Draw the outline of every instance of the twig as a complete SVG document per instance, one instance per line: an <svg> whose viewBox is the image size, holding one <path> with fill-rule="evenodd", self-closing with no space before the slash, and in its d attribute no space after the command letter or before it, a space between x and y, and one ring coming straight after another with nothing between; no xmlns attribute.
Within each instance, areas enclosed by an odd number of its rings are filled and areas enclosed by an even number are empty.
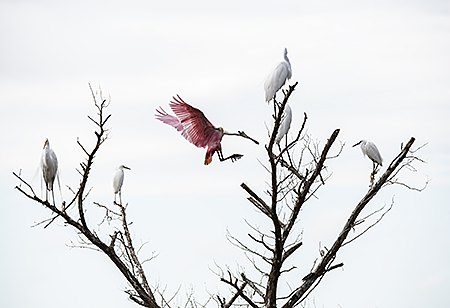
<svg viewBox="0 0 450 308"><path fill-rule="evenodd" d="M15 176L23 183L27 186L28 186L31 191L35 197L36 195L34 191L31 186L18 175L14 172L13 173L14 177ZM15 186L17 187L15 188L20 188L20 185L19 187ZM20 190L22 191L21 188Z"/></svg>

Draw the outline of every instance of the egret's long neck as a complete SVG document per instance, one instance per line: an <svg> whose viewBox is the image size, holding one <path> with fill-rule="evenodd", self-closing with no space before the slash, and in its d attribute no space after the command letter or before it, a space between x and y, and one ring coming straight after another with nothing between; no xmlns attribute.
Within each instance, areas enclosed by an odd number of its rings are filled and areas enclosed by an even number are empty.
<svg viewBox="0 0 450 308"><path fill-rule="evenodd" d="M49 164L49 159L50 155L48 146L47 145L44 149L43 158L42 156L42 161L45 166L48 166Z"/></svg>
<svg viewBox="0 0 450 308"><path fill-rule="evenodd" d="M284 53L284 58L286 62L290 65L290 61L287 55L287 52Z"/></svg>
<svg viewBox="0 0 450 308"><path fill-rule="evenodd" d="M287 52L285 52L284 57L285 60L288 66L288 72L287 79L290 79L292 75L292 71L291 64L288 57L287 56Z"/></svg>

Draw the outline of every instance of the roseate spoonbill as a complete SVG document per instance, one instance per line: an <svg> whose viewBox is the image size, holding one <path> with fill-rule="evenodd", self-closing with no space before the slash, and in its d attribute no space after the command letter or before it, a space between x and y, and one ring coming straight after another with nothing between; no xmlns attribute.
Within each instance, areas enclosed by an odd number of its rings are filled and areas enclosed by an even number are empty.
<svg viewBox="0 0 450 308"><path fill-rule="evenodd" d="M265 100L268 102L274 98L275 98L276 92L285 84L286 80L291 78L292 74L291 64L287 56L287 50L285 47L284 52L284 59L270 74L265 81L264 85L265 93Z"/></svg>
<svg viewBox="0 0 450 308"><path fill-rule="evenodd" d="M160 107L161 110L155 110L159 113L155 115L157 119L169 125L173 126L176 130L181 132L182 136L197 147L202 147L207 149L205 157L204 164L207 165L211 163L213 154L217 152L220 161L224 161L229 159L233 162L241 158L244 155L238 154L234 154L225 158L223 157L221 145L221 140L224 135L234 135L243 137L251 140L257 144L260 144L255 140L246 135L242 130L235 133L226 132L222 127L215 127L205 116L202 111L193 107L182 100L178 94L177 97L173 97L174 101L171 101L169 105L175 114L175 116L169 114Z"/></svg>
<svg viewBox="0 0 450 308"><path fill-rule="evenodd" d="M288 103L287 105L286 103L285 108L282 117L276 140L275 140L277 144L280 144L280 142L283 138L288 132L289 131L292 119L292 112L291 108Z"/></svg>
<svg viewBox="0 0 450 308"><path fill-rule="evenodd" d="M124 173L123 169L126 169L131 170L130 168L123 165L120 165L116 170L113 181L114 197L114 201L116 204L116 195L119 194L120 205L121 203L122 205L121 194L121 189L123 184L124 178Z"/></svg>
<svg viewBox="0 0 450 308"><path fill-rule="evenodd" d="M53 185L57 175L58 167L58 161L55 153L50 147L48 138L47 137L44 144L43 151L41 157L41 166L43 178L46 185L46 201L48 201L48 192L51 191L53 199L53 204L55 204Z"/></svg>
<svg viewBox="0 0 450 308"><path fill-rule="evenodd" d="M352 146L354 147L358 145L360 145L362 151L365 157L366 155L372 160L373 164L373 171L371 174L371 180L373 180L373 177L376 172L376 169L378 165L382 166L382 162L383 160L379 151L375 144L373 142L369 141L363 139L359 142Z"/></svg>

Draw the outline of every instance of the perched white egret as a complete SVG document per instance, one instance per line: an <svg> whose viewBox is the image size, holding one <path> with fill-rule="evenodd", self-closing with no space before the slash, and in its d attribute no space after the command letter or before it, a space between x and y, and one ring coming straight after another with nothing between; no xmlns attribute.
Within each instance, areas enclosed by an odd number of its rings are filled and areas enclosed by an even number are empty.
<svg viewBox="0 0 450 308"><path fill-rule="evenodd" d="M382 166L382 162L383 160L379 151L375 144L373 142L365 140L361 140L361 141L354 145L352 146L354 147L358 145L360 145L362 151L365 157L366 155L372 160L373 164L373 170L371 174L371 181L376 173L378 171L376 170L378 165Z"/></svg>
<svg viewBox="0 0 450 308"><path fill-rule="evenodd" d="M288 132L289 131L292 119L292 112L291 108L288 103L287 105L286 103L285 108L282 117L276 140L275 140L277 144L280 144L280 142L283 138Z"/></svg>
<svg viewBox="0 0 450 308"><path fill-rule="evenodd" d="M51 191L53 199L53 204L55 204L53 186L58 169L58 163L56 155L54 151L50 147L48 139L46 138L44 145L42 154L41 159L41 167L43 176L46 186L46 201L48 201L48 192Z"/></svg>
<svg viewBox="0 0 450 308"><path fill-rule="evenodd" d="M274 98L278 90L285 84L286 80L291 78L292 74L291 64L287 56L287 50L285 47L284 52L284 59L270 74L265 81L264 85L265 93L265 100L268 102Z"/></svg>
<svg viewBox="0 0 450 308"><path fill-rule="evenodd" d="M122 204L121 195L121 189L123 184L124 178L124 173L123 169L126 169L131 170L130 168L123 165L120 165L116 170L116 172L113 180L114 198L114 202L116 202L116 195L119 194L120 204Z"/></svg>

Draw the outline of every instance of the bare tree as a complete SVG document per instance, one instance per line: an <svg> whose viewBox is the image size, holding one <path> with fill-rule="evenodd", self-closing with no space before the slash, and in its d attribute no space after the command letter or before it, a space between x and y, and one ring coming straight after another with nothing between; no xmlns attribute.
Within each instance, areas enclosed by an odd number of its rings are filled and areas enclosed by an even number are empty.
<svg viewBox="0 0 450 308"><path fill-rule="evenodd" d="M229 238L232 243L242 249L258 273L257 277L250 277L242 270L236 274L219 269L220 279L232 288L232 294L228 299L218 296L213 297L221 308L228 308L233 305L274 308L280 305L284 308L290 308L300 304L319 283L328 272L343 266L343 263L335 263L337 252L344 246L360 236L377 223L390 209L381 209L361 218L360 214L365 207L383 187L393 184L400 184L410 189L415 189L397 180L398 173L405 168L413 168L413 163L420 160L411 149L415 138L410 139L384 172L355 207L329 250L324 247L320 252L320 258L313 261L311 271L301 276L294 282L295 286L290 294L280 295L279 281L283 274L295 268L284 268L286 261L302 246L301 235L295 232L294 228L304 204L313 197L329 178L326 163L331 159L338 158L345 144L341 144L332 150L339 133L339 128L333 132L322 149L305 131L307 118L306 114L299 130L291 141L286 138L282 147L275 142L286 105L297 84L295 82L284 94L284 100L280 103L274 100L273 129L268 133L269 141L265 148L268 156L267 170L270 178L266 197L262 197L244 183L240 185L249 195L248 199L271 223L271 230L266 232L250 224L251 232L249 236L253 244L246 244L241 240L229 234ZM105 211L103 222L118 222L116 229L103 240L85 220L86 206L85 201L90 191L87 187L88 178L98 150L108 137L108 130L105 126L111 115L105 113L110 102L102 97L101 91L97 94L90 88L97 111L97 118L88 117L96 126L95 136L96 140L94 148L88 151L78 139L77 142L87 158L80 164L80 182L77 189L70 189L74 196L69 202L62 201L60 207L43 200L35 194L33 188L20 175L14 174L23 184L15 187L25 196L50 210L54 216L40 223L46 227L58 217L62 218L65 224L74 228L79 236L79 244L75 245L95 249L107 255L128 282L129 288L125 291L131 300L144 307L157 308L170 307L169 301L164 298L164 292L155 287L150 287L142 266L145 261L140 261L129 232L125 205L116 202L113 207L97 203L93 203ZM373 215L379 215L378 220L360 231L353 239L348 239L349 231L363 225L366 219ZM193 307L198 306L192 295L188 293L188 303ZM76 208L75 214L69 214L69 208ZM265 266L259 266L262 260Z"/></svg>
<svg viewBox="0 0 450 308"><path fill-rule="evenodd" d="M322 149L305 131L307 116L305 112L303 123L293 139L282 146L277 147L275 141L286 104L297 84L295 82L284 94L284 99L281 103L274 100L273 128L269 134L269 142L266 146L268 165L264 166L270 176L269 187L264 197L254 191L244 183L240 185L249 195L248 200L271 222L271 230L265 231L248 223L252 233L248 234L251 243L250 245L228 233L229 240L243 251L257 272L256 277L248 277L243 268L234 274L229 270L225 271L218 265L218 274L224 282L232 287L232 296L228 300L219 296L215 297L222 308L227 308L234 304L258 307L274 308L280 306L284 308L291 308L303 302L314 288L318 285L326 274L334 269L342 267L344 263L335 263L337 253L344 246L359 237L379 222L392 207L382 208L362 218L360 216L364 208L383 187L393 184L399 184L415 190L423 190L414 188L398 181L397 176L402 169L412 169L414 162L421 161L411 149L415 139L411 138L392 161L386 170L375 183L371 183L370 188L355 207L331 247L320 249L320 258L313 259L310 272L299 276L291 285L295 286L289 294L280 294L279 282L282 275L294 269L284 267L285 263L302 245L301 234L294 232L294 226L298 221L301 210L307 201L314 197L318 189L322 187L330 176L326 166L327 161L338 157L345 145L341 143L333 151L340 129L333 131ZM363 223L372 215L378 215L378 219L371 226ZM348 239L349 232L357 227L363 227L352 239ZM294 153L295 148L299 153Z"/></svg>
<svg viewBox="0 0 450 308"><path fill-rule="evenodd" d="M108 240L102 240L92 227L87 224L85 216L86 210L85 200L90 191L87 187L88 178L96 155L100 147L108 139L108 130L105 126L111 115L104 113L110 102L103 98L100 90L96 95L91 87L91 91L97 111L97 119L87 116L97 127L95 132L96 140L94 148L88 151L78 139L78 144L86 156L86 160L80 163L81 170L77 170L81 177L78 190L70 189L74 195L71 201L67 203L63 200L60 208L37 196L32 187L19 175L13 173L26 187L20 185L15 187L24 195L51 210L56 215L40 223L46 223L45 228L58 217L62 218L66 224L71 226L77 230L81 247L86 247L98 250L106 254L126 279L130 286L126 291L130 299L143 307L160 308L155 299L154 292L150 288L143 270L142 265L137 256L137 251L132 241L128 227L126 215L126 207L119 203L115 203L116 209L112 209L109 207L96 203L100 207L105 209L105 219L110 220L117 220L121 222L110 236ZM79 209L75 215L70 215L67 210L72 207Z"/></svg>

